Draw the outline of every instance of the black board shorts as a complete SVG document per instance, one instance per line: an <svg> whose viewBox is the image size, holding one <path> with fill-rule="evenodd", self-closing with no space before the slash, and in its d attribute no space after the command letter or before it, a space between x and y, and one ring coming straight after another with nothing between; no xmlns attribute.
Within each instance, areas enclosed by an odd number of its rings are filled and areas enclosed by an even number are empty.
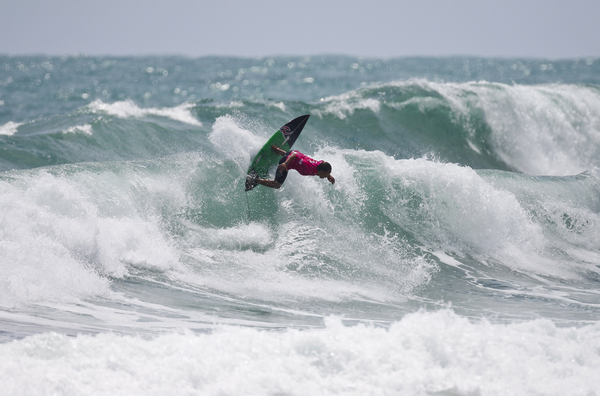
<svg viewBox="0 0 600 396"><path fill-rule="evenodd" d="M279 165L285 162L290 154L293 152L289 151L284 154L284 155L280 161L279 160L277 171L276 169L275 181L280 184L284 184L282 183L286 180L288 173L288 171L282 171L279 169Z"/></svg>

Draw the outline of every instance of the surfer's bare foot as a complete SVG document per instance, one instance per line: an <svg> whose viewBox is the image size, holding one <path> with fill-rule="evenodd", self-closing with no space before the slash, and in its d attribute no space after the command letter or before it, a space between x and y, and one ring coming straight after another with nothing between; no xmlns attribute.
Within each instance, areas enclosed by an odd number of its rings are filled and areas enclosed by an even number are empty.
<svg viewBox="0 0 600 396"><path fill-rule="evenodd" d="M245 187L245 191L249 191L251 190L258 185L258 177L256 177L256 174L252 174L254 175L248 175L246 179Z"/></svg>
<svg viewBox="0 0 600 396"><path fill-rule="evenodd" d="M285 151L273 144L271 147L272 150L278 154L282 156L285 155Z"/></svg>

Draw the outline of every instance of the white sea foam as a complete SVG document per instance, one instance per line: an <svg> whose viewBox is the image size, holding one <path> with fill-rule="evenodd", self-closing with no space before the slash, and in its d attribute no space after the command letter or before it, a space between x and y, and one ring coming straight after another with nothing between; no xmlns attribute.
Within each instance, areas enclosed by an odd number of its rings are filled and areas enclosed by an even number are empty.
<svg viewBox="0 0 600 396"><path fill-rule="evenodd" d="M346 93L321 99L321 100L325 105L324 109L319 114L332 114L340 119L345 119L348 115L352 115L357 110L370 110L375 113L380 112L381 103L379 100L371 98L363 98L359 92L360 91L351 91Z"/></svg>
<svg viewBox="0 0 600 396"><path fill-rule="evenodd" d="M23 123L18 123L10 121L10 122L0 126L0 135L12 136L13 135L18 131L19 126L23 125Z"/></svg>
<svg viewBox="0 0 600 396"><path fill-rule="evenodd" d="M168 334L149 339L105 333L94 336L69 337L54 333L47 333L0 345L0 376L3 380L2 394L14 396L55 393L63 395L154 395L177 394L230 395L242 394L263 395L273 394L350 395L393 394L412 395L507 395L593 395L600 387L600 324L577 328L559 328L546 319L505 325L490 323L484 320L471 322L447 309L433 313L418 312L408 315L388 328L362 325L344 326L340 319L329 318L324 329L279 332L224 326L209 334Z"/></svg>
<svg viewBox="0 0 600 396"><path fill-rule="evenodd" d="M238 126L241 122L233 116L227 115L216 119L209 137L209 139L217 151L224 155L228 159L235 161L240 167L245 172L250 162L250 158L256 154L262 147L265 141L263 137L258 136L249 130Z"/></svg>
<svg viewBox="0 0 600 396"><path fill-rule="evenodd" d="M191 114L190 109L194 107L194 103L185 103L172 108L139 108L136 104L129 100L123 101L119 101L109 104L105 103L100 100L96 100L87 106L94 112L99 112L104 113L122 118L127 118L131 117L136 118L152 115L166 117L185 123L197 126L202 126L202 123Z"/></svg>
<svg viewBox="0 0 600 396"><path fill-rule="evenodd" d="M277 108L283 112L287 111L286 110L286 107L284 102L268 102L267 104L267 108L272 107L273 107Z"/></svg>
<svg viewBox="0 0 600 396"><path fill-rule="evenodd" d="M281 235L277 236L263 224L251 223L223 229L206 229L198 226L189 228L184 242L180 242L188 257L192 259L191 271L186 271L172 276L181 277L181 281L199 285L228 294L266 301L300 301L310 298L328 301L341 301L360 294L379 301L391 298L389 290L382 289L382 285L365 284L349 281L329 279L325 276L303 276L302 268L323 266L315 257L319 250L318 230L297 224L293 224L280 230ZM352 252L345 252L348 257Z"/></svg>
<svg viewBox="0 0 600 396"><path fill-rule="evenodd" d="M178 254L162 230L154 212L154 204L139 201L157 199L166 194L172 202L177 199L180 186L172 177L146 177L141 172L118 177L113 172L82 172L70 177L64 177L41 170L30 174L15 174L11 182L0 181L0 207L3 215L0 219L0 234L2 238L0 245L0 298L2 305L7 306L23 303L57 301L71 301L81 298L102 295L108 292L107 277L123 277L129 265L163 271L178 266ZM132 189L141 193L131 196Z"/></svg>
<svg viewBox="0 0 600 396"><path fill-rule="evenodd" d="M70 221L71 215L78 213L80 218L92 215L93 209L83 204L78 198L79 193L66 184L51 192L42 177L38 186L31 186L25 190L4 182L0 182L0 205L3 215L0 219L0 233L3 237L0 246L0 268L0 299L5 307L24 302L67 300L91 294L104 294L107 290L107 283L90 268L77 260L78 246L88 232L83 233L85 222ZM53 208L63 212L62 216L53 213Z"/></svg>
<svg viewBox="0 0 600 396"><path fill-rule="evenodd" d="M84 125L70 127L62 132L65 133L74 133L74 134L78 133L82 133L86 135L91 136L92 134L92 125L88 124L84 124Z"/></svg>
<svg viewBox="0 0 600 396"><path fill-rule="evenodd" d="M385 175L382 181L385 192L375 197L382 202L381 209L392 221L409 230L426 245L461 255L466 253L478 256L483 263L488 259L497 260L516 269L568 278L579 278L577 273L568 262L553 259L548 250L550 245L541 225L537 223L513 193L502 188L494 187L471 168L450 164L443 164L423 159L405 160L396 160L381 153L354 152L349 158L358 155L361 160L368 160L377 169L377 173Z"/></svg>

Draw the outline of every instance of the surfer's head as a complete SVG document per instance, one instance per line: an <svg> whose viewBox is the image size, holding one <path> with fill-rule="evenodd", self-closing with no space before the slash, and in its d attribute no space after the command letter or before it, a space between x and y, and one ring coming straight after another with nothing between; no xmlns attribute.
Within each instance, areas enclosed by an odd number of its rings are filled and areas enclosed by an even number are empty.
<svg viewBox="0 0 600 396"><path fill-rule="evenodd" d="M317 165L317 175L321 178L327 178L331 173L332 169L331 165L327 162L323 161Z"/></svg>

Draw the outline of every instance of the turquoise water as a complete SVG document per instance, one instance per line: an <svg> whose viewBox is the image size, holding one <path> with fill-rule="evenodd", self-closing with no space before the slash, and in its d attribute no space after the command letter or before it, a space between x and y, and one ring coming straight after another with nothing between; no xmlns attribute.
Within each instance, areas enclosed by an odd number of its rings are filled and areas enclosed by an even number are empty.
<svg viewBox="0 0 600 396"><path fill-rule="evenodd" d="M412 394L417 395L596 394L600 361L600 63L599 59L544 60L461 58L370 59L345 57L199 58L0 57L0 376L7 394L129 394ZM332 164L336 184L292 173L279 191L260 187L245 194L243 186L249 161L276 129L301 113L312 115L294 148Z"/></svg>

